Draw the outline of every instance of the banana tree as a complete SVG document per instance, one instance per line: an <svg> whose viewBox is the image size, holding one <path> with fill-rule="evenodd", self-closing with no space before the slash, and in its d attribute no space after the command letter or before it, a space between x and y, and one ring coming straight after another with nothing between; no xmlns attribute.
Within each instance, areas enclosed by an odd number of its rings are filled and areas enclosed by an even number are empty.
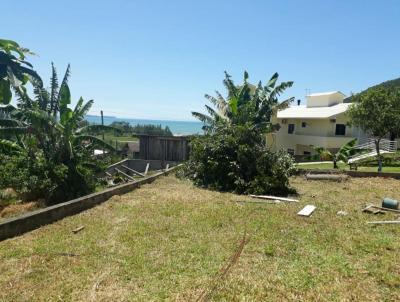
<svg viewBox="0 0 400 302"><path fill-rule="evenodd" d="M120 131L112 127L100 125L91 125L80 127L81 123L93 104L93 100L86 102L80 97L74 109L69 108L71 101L71 96L68 84L68 80L70 73L70 66L68 66L61 84L59 87L56 71L53 64L50 91L45 90L39 83L35 84L34 89L35 99L33 100L27 96L19 102L17 109L11 105L0 108L0 137L9 136L13 136L13 142L16 142L20 147L24 147L21 135L36 138L36 142L37 148L42 149L49 160L55 156L67 160L75 156L75 150L81 150L83 146L87 149L95 147L110 150L114 150L112 146L94 136L90 135L93 131L106 130Z"/></svg>
<svg viewBox="0 0 400 302"><path fill-rule="evenodd" d="M9 105L0 109L0 150L11 155L18 153L30 160L36 160L37 156L44 157L49 167L48 175L57 185L48 199L62 201L67 197L72 198L90 192L94 188L87 183L93 183L92 174L101 169L101 163L92 156L95 148L111 151L115 151L113 147L95 136L89 135L95 130L118 130L107 126L97 125L81 126L82 122L93 104L93 100L86 102L80 98L74 108L70 108L71 96L68 84L69 66L60 87L59 87L54 65L50 88L50 92L46 90L38 83L34 90L35 98L31 100L26 94L19 102L17 108ZM57 173L50 167L61 167ZM66 190L71 193L69 195L63 194Z"/></svg>
<svg viewBox="0 0 400 302"><path fill-rule="evenodd" d="M227 98L224 98L220 92L216 91L216 97L206 94L205 96L212 104L214 108L207 105L205 107L208 114L196 112L192 112L192 115L204 123L203 130L208 131L213 131L218 124L236 125L250 123L256 128L266 132L273 131L275 125L271 125L271 116L278 110L286 108L294 98L290 98L282 102L278 102L278 97L288 88L292 86L294 82L283 82L276 86L279 75L275 73L264 87L260 81L256 87L248 82L249 75L244 71L243 82L241 85L236 85L229 74L225 72L225 78L222 82L227 90Z"/></svg>
<svg viewBox="0 0 400 302"><path fill-rule="evenodd" d="M357 153L359 151L353 147L355 147L358 139L352 139L341 147L336 153L333 153L327 149L317 146L311 146L314 150L319 156L321 158L325 158L333 161L333 167L334 169L338 169L338 167L337 163L340 161L347 163L349 157Z"/></svg>
<svg viewBox="0 0 400 302"><path fill-rule="evenodd" d="M26 89L24 86L28 81L41 83L41 77L33 70L33 66L29 62L25 61L25 56L29 54L34 54L28 49L24 48L14 41L10 40L0 39L0 104L9 104L12 97L12 90L21 95L26 94Z"/></svg>

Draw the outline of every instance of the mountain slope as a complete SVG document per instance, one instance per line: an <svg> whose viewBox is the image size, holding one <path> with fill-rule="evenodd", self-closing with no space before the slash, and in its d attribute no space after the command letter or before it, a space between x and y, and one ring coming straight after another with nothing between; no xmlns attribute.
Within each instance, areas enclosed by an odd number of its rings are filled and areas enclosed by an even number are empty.
<svg viewBox="0 0 400 302"><path fill-rule="evenodd" d="M400 88L400 78L396 78L396 79L386 81L376 85L370 87L366 89L359 93L364 93L367 91L381 87L390 88ZM345 103L350 103L352 98L351 96L344 100Z"/></svg>

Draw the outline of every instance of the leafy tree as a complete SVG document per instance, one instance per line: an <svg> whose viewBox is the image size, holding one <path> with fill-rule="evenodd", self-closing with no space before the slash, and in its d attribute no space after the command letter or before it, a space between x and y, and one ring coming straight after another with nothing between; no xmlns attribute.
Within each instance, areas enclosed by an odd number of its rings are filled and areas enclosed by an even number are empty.
<svg viewBox="0 0 400 302"><path fill-rule="evenodd" d="M128 123L129 122L123 121L115 121L109 125L120 130L124 133L130 135L140 134L153 135L161 135L172 136L173 134L167 125L164 129L161 125L145 124L144 125L138 124L133 126Z"/></svg>
<svg viewBox="0 0 400 302"><path fill-rule="evenodd" d="M276 85L278 74L274 74L264 87L261 82L256 87L248 83L248 75L245 71L243 84L239 86L235 85L230 76L225 72L224 84L227 89L227 97L225 98L217 92L217 97L205 96L214 105L214 109L206 104L209 115L193 112L193 115L204 123L205 135L192 138L190 145L191 150L189 159L183 168L183 175L189 178L197 185L223 191L230 191L238 193L260 193L287 194L293 191L289 188L289 177L294 171L293 160L290 155L283 151L274 152L266 148L265 134L278 128L271 123L271 118L275 111L288 105L292 98L282 103L278 102L278 96L294 83L287 82Z"/></svg>
<svg viewBox="0 0 400 302"><path fill-rule="evenodd" d="M391 133L400 133L400 90L396 88L394 89L387 87L379 87L374 89L370 89L360 94L352 96L353 103L350 107L347 114L350 118L352 124L359 127L374 137L378 161L378 172L382 172L382 157L380 151L380 141Z"/></svg>
<svg viewBox="0 0 400 302"><path fill-rule="evenodd" d="M95 186L95 179L94 174L101 169L101 165L93 156L94 147L113 151L113 147L88 133L97 129L110 129L110 127L98 125L80 126L94 101L85 102L81 97L73 109L69 108L71 101L70 91L68 86L69 66L59 87L56 71L53 65L50 89L49 92L36 82L34 90L35 99L31 99L26 95L19 99L18 108L7 105L8 110L3 110L3 116L0 120L0 145L0 149L6 151L8 156L17 156L25 160L32 176L44 181L43 176L51 183L46 190L40 189L38 194L43 193L45 198L51 202L59 202L92 192ZM42 163L38 166L34 164L36 162ZM21 184L14 184L18 188Z"/></svg>
<svg viewBox="0 0 400 302"><path fill-rule="evenodd" d="M243 125L235 125L231 126L225 125L219 127L216 131L200 136L193 137L190 143L191 150L189 160L185 163L182 174L192 180L195 184L199 186L221 191L228 191L243 194L260 194L267 193L272 194L285 195L294 192L289 186L289 176L295 171L293 159L288 153L283 151L273 152L266 148L264 138L258 131L254 131L251 122Z"/></svg>
<svg viewBox="0 0 400 302"><path fill-rule="evenodd" d="M358 151L354 148L357 142L357 139L352 139L341 147L336 153L333 153L327 149L317 146L318 147L312 146L311 145L316 152L319 156L321 158L326 158L333 161L333 167L334 169L338 169L337 162L340 161L347 162L350 156L354 155L354 154Z"/></svg>
<svg viewBox="0 0 400 302"><path fill-rule="evenodd" d="M0 104L9 104L12 97L12 88L18 95L23 95L27 92L24 86L28 81L41 83L41 80L39 76L32 68L32 66L29 62L25 61L25 56L28 54L32 54L28 49L20 47L16 42L10 40L0 39Z"/></svg>
<svg viewBox="0 0 400 302"><path fill-rule="evenodd" d="M127 122L125 121L115 121L111 123L111 126L120 130L125 134L130 134L132 131L131 125Z"/></svg>

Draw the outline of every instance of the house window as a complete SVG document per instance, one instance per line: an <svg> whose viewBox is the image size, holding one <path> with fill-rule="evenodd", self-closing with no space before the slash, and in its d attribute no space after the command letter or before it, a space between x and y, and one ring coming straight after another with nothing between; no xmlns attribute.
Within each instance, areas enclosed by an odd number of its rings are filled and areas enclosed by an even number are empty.
<svg viewBox="0 0 400 302"><path fill-rule="evenodd" d="M311 155L311 152L307 151L305 151L304 150L303 155Z"/></svg>
<svg viewBox="0 0 400 302"><path fill-rule="evenodd" d="M293 124L289 124L288 127L288 134L293 134L295 127L295 125Z"/></svg>
<svg viewBox="0 0 400 302"><path fill-rule="evenodd" d="M287 149L287 151L290 155L294 155L294 149Z"/></svg>
<svg viewBox="0 0 400 302"><path fill-rule="evenodd" d="M305 128L307 124L305 123L307 122L302 122L302 128Z"/></svg>
<svg viewBox="0 0 400 302"><path fill-rule="evenodd" d="M346 125L344 124L336 124L335 136L336 135L345 135L346 129Z"/></svg>

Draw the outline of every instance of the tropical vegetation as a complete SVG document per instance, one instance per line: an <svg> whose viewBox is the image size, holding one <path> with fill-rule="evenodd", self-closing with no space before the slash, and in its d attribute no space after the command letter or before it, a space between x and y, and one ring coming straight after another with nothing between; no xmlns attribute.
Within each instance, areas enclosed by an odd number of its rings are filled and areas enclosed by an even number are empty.
<svg viewBox="0 0 400 302"><path fill-rule="evenodd" d="M48 203L56 203L77 197L94 191L97 183L96 175L102 168L102 164L92 155L95 148L113 151L113 147L94 136L90 135L92 131L111 128L106 126L96 125L85 125L84 120L85 116L93 104L93 100L86 102L81 98L77 101L75 107L71 108L71 96L68 81L70 74L70 67L68 66L60 85L55 68L52 64L52 73L49 90L45 89L40 78L32 78L33 91L34 97L30 97L26 90L12 86L16 96L16 107L10 104L0 107L0 189L7 188L13 188L26 199L44 198ZM7 54L6 49L1 52Z"/></svg>
<svg viewBox="0 0 400 302"><path fill-rule="evenodd" d="M18 43L10 40L0 39L0 104L9 104L12 97L12 90L21 95L26 93L26 89L24 86L28 81L33 82L33 81L41 83L40 77L33 69L32 64L25 60L26 55L33 54L29 49L21 47Z"/></svg>
<svg viewBox="0 0 400 302"><path fill-rule="evenodd" d="M380 143L383 138L390 137L392 140L400 134L400 89L392 86L378 86L377 88L369 89L359 94L352 96L353 103L350 107L347 114L350 118L350 123L355 126L359 127L370 135L374 137L377 155L378 165L378 172L382 172L382 156L380 150Z"/></svg>
<svg viewBox="0 0 400 302"><path fill-rule="evenodd" d="M153 135L168 136L172 136L173 134L169 127L167 126L166 125L164 129L162 126L163 125L144 124L131 125L131 124L125 121L115 121L110 124L113 128L119 129L124 135L133 135L138 134Z"/></svg>
<svg viewBox="0 0 400 302"><path fill-rule="evenodd" d="M353 139L346 143L335 153L325 148L318 146L310 146L313 148L317 155L319 159L324 160L332 160L334 169L338 169L339 168L337 164L340 161L344 161L342 162L347 163L348 159L358 151L355 148L355 147L357 143L357 139Z"/></svg>
<svg viewBox="0 0 400 302"><path fill-rule="evenodd" d="M223 191L229 191L239 193L264 193L287 194L291 192L289 185L289 177L294 171L293 159L290 155L283 151L274 152L266 147L266 134L279 128L279 124L273 124L270 119L276 110L286 107L294 98L290 98L283 102L279 102L278 97L288 88L292 86L293 82L284 82L277 84L278 76L276 72L264 86L260 81L256 87L248 82L249 74L245 71L242 85L236 85L229 74L225 73L224 85L227 90L227 98L223 97L221 93L216 92L216 97L208 95L205 96L214 106L205 105L208 114L193 112L194 116L204 123L204 135L194 137L191 142L191 150L190 157L184 168L182 173L196 184L200 186Z"/></svg>

